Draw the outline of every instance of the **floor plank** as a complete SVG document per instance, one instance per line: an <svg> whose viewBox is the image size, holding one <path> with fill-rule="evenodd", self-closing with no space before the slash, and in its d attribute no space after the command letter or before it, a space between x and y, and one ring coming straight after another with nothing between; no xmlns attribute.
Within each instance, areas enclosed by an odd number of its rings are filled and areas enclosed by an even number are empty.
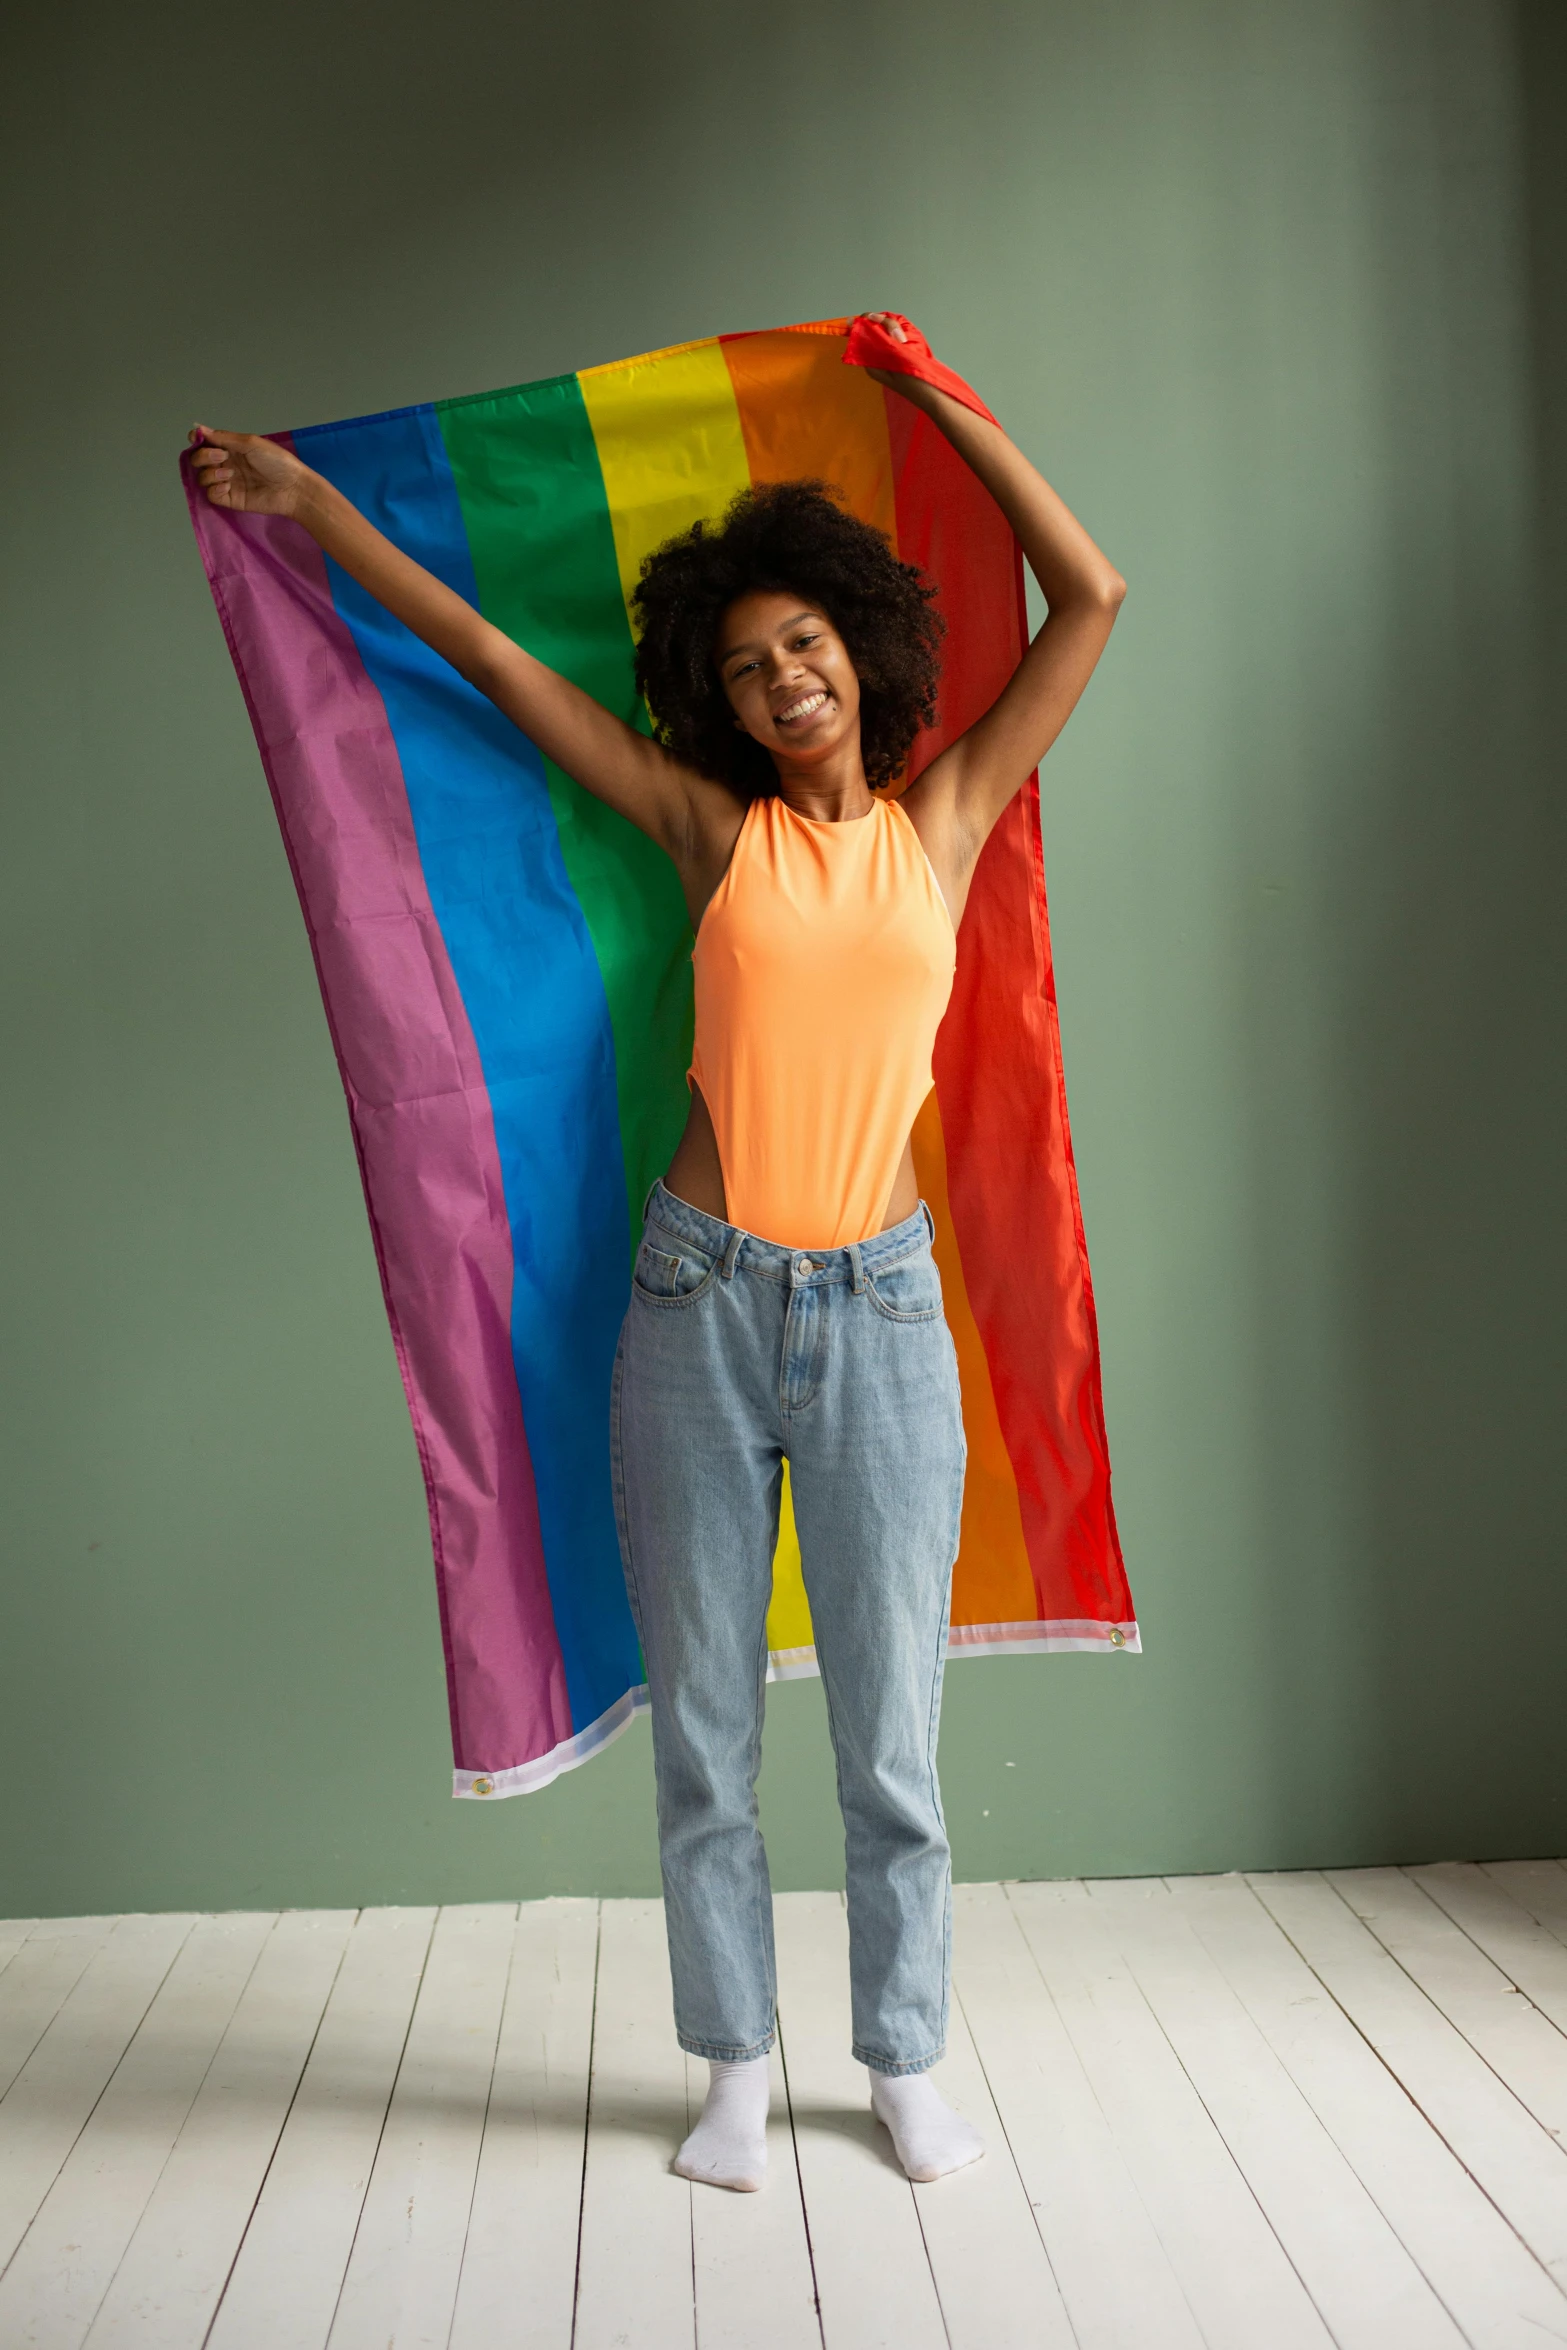
<svg viewBox="0 0 1567 2350"><path fill-rule="evenodd" d="M1104 2113L1085 2073L1002 1886L955 1887L958 1991L1011 2150L1032 2205L1075 2336L1083 2350L1138 2350L1144 2343L1165 2350L1202 2350L1202 2337Z"/></svg>
<svg viewBox="0 0 1567 2350"><path fill-rule="evenodd" d="M41 1921L34 1919L0 1919L0 1976L16 1953L29 1938L33 1930ZM0 1999L4 1999L3 1986L0 1986Z"/></svg>
<svg viewBox="0 0 1567 2350"><path fill-rule="evenodd" d="M1479 2350L1527 2350L1553 2338L1567 2340L1567 2302L1282 1931L1242 1877L1170 1879L1171 1895L1279 2058L1467 2338Z"/></svg>
<svg viewBox="0 0 1567 2350"><path fill-rule="evenodd" d="M946 2332L910 2185L896 2164L889 2138L870 2115L868 2074L852 2059L846 1915L838 1894L794 1893L775 1899L781 2037L826 2350L946 2350Z"/></svg>
<svg viewBox="0 0 1567 2350"><path fill-rule="evenodd" d="M707 2078L675 2045L660 1904L566 1900L425 1911L0 1923L0 2345L10 2350L651 2350L1306 2350L1538 2350L1567 2327L1567 1867L1520 1861L1270 1877L958 1888L951 2043L937 2083L987 2138L986 2162L918 2190L903 2180L850 2052L846 1914L836 1894L778 1901L781 2047L774 2055L769 2185L758 2197L689 2188L669 2167Z"/></svg>
<svg viewBox="0 0 1567 2350"><path fill-rule="evenodd" d="M0 1977L0 2096L4 2095L30 2056L95 1953L120 1922L114 1916L43 1921L35 1925Z"/></svg>
<svg viewBox="0 0 1567 2350"><path fill-rule="evenodd" d="M571 2337L589 2091L600 1903L590 1899L523 1902L514 1929L506 1994L449 2350L567 2350Z"/></svg>
<svg viewBox="0 0 1567 2350"><path fill-rule="evenodd" d="M1559 2284L1567 2284L1567 2152L1540 2126L1323 1876L1250 1877L1258 1896L1306 1961L1515 2230Z"/></svg>
<svg viewBox="0 0 1567 2350"><path fill-rule="evenodd" d="M639 2350L692 2350L695 2342L691 2187L670 2169L672 2155L689 2127L686 2061L675 2039L661 1902L646 1900L603 1904L581 2231L575 2350L615 2350L633 2342Z"/></svg>
<svg viewBox="0 0 1567 2350"><path fill-rule="evenodd" d="M88 2333L276 1920L271 1914L233 1913L198 1919L187 1934L112 2078L79 2136L0 2285L0 2341L8 2345L48 2344L48 2350L75 2350Z"/></svg>
<svg viewBox="0 0 1567 2350"><path fill-rule="evenodd" d="M1017 1885L1008 1894L1088 2078L1109 2120L1209 2350L1253 2350L1261 2338L1274 2350L1330 2350L1330 2337L1316 2308L1109 1936L1104 1932L1086 1888L1075 1885Z"/></svg>
<svg viewBox="0 0 1567 2350"><path fill-rule="evenodd" d="M968 1920L956 1920L955 1994L949 2020L948 2053L935 2075L943 2096L983 2135L987 2157L944 2180L916 2188L914 2199L952 2350L1072 2350L1074 2337L1028 2195L992 2097L961 2001Z"/></svg>
<svg viewBox="0 0 1567 2350"><path fill-rule="evenodd" d="M445 1907L436 1923L401 2062L328 2340L332 2350L445 2350L463 2256L517 1918L514 1903Z"/></svg>
<svg viewBox="0 0 1567 2350"><path fill-rule="evenodd" d="M222 2298L209 2340L209 2350L325 2350L402 2056L436 1917L434 1909L390 1908L362 1912L351 1935L295 2098Z"/></svg>
<svg viewBox="0 0 1567 2350"><path fill-rule="evenodd" d="M1341 2350L1464 2350L1461 2332L1198 1938L1164 1882L1127 1880L1092 1885L1094 1911L1104 1918L1162 2029Z"/></svg>
<svg viewBox="0 0 1567 2350"><path fill-rule="evenodd" d="M1567 1948L1486 1871L1475 1864L1448 1863L1406 1870L1404 1874L1436 1903L1560 2032L1567 2032Z"/></svg>
<svg viewBox="0 0 1567 2350"><path fill-rule="evenodd" d="M822 2337L783 2063L776 2045L769 2060L771 2095L768 2135L768 2185L755 2196L694 2187L691 2200L697 2339L710 2350L821 2350ZM700 2110L709 2072L703 2059L687 2059L688 2101L693 2114Z"/></svg>
<svg viewBox="0 0 1567 2350"><path fill-rule="evenodd" d="M1402 1871L1329 1872L1328 1878L1382 1944L1542 2126L1559 2140L1567 2135L1567 2038L1435 1898ZM1561 1987L1567 1992L1566 1964Z"/></svg>
<svg viewBox="0 0 1567 2350"><path fill-rule="evenodd" d="M195 1920L190 1916L125 1917L96 1950L0 2104L0 2273L6 2268L119 2063Z"/></svg>
<svg viewBox="0 0 1567 2350"><path fill-rule="evenodd" d="M270 1934L87 2337L88 2350L201 2350L301 2077L352 1927L354 1912L286 1912Z"/></svg>
<svg viewBox="0 0 1567 2350"><path fill-rule="evenodd" d="M1567 1945L1567 1865L1554 1860L1481 1863L1485 1874L1500 1886L1513 1900L1558 1940Z"/></svg>

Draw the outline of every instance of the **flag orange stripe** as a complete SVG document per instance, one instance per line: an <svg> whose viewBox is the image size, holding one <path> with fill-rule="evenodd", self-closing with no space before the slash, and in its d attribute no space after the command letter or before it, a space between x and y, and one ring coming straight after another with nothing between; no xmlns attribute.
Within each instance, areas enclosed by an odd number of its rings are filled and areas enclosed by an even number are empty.
<svg viewBox="0 0 1567 2350"><path fill-rule="evenodd" d="M838 491L849 509L899 543L887 395L863 370L842 365L846 335L829 330L804 339L797 329L722 339L722 348L734 388L753 483L819 477ZM1028 1621L1039 1608L1023 1531L1015 1474L1003 1439L988 1362L970 1303L952 1227L940 1111L933 1091L916 1123L913 1140L917 1176L936 1223L935 1249L958 1360L969 1455L959 1559L954 1581L953 1622L964 1624Z"/></svg>
<svg viewBox="0 0 1567 2350"><path fill-rule="evenodd" d="M735 394L753 484L819 478L838 491L850 511L881 529L896 546L896 509L891 450L884 392L862 369L843 366L844 334L803 335L786 330L723 338L721 345Z"/></svg>
<svg viewBox="0 0 1567 2350"><path fill-rule="evenodd" d="M912 1140L919 1187L936 1220L934 1251L942 1279L947 1320L957 1353L968 1454L958 1563L954 1577L952 1620L954 1624L1018 1623L1037 1615L1037 1598L1025 1541L1015 1475L1003 1437L988 1364L963 1277L953 1229L947 1185L946 1150L936 1093L932 1091L916 1120Z"/></svg>

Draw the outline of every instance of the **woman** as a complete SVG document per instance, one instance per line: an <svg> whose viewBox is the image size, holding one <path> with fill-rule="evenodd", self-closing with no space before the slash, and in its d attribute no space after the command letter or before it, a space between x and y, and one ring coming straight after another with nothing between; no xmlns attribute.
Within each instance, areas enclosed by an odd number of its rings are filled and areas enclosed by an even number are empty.
<svg viewBox="0 0 1567 2350"><path fill-rule="evenodd" d="M693 922L696 1013L688 1124L663 1181L653 1186L613 1378L611 1453L621 1545L651 1696L662 1864L678 2039L712 2067L704 2115L675 2158L683 2176L741 2190L762 2185L774 1999L771 1898L755 1810L771 1568L786 1458L830 1720L846 1832L854 2051L871 2073L871 2102L911 2179L934 2179L977 2158L984 2146L927 2078L943 2052L950 1966L950 1867L935 1771L937 1717L965 1459L956 1368L909 1143L954 971L956 928L988 833L1067 720L1108 639L1125 583L1001 428L918 378L886 372L877 380L927 411L1013 524L1049 612L998 702L901 795L887 793L934 704L940 625L920 576L815 483L749 492L716 531L699 526L649 558L637 593L638 675L658 732L650 741L516 645L377 532L342 495L269 440L196 428L193 466L215 506L292 516L353 577L497 704L558 766L656 840L678 868Z"/></svg>

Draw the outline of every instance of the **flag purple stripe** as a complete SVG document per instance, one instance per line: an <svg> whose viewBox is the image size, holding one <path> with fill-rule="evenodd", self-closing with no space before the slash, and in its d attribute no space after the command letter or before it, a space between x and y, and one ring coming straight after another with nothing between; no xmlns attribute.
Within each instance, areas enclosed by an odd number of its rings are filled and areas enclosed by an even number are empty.
<svg viewBox="0 0 1567 2350"><path fill-rule="evenodd" d="M545 1569L533 1472L511 1355L512 1246L490 1105L471 1028L427 892L397 750L381 698L332 602L324 560L305 532L284 519L221 514L195 491L187 465L187 489L202 557L255 727L317 964L350 1113L388 1310L428 1493L458 1770L498 1772L539 1760L575 1738Z"/></svg>

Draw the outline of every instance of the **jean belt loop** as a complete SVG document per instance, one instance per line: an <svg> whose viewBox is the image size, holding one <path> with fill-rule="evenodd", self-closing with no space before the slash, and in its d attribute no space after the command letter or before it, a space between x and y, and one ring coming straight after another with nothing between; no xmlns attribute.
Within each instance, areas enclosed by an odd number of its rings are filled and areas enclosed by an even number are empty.
<svg viewBox="0 0 1567 2350"><path fill-rule="evenodd" d="M857 1297L862 1294L865 1286L862 1253L858 1243L848 1243L847 1250L851 1263L852 1292Z"/></svg>
<svg viewBox="0 0 1567 2350"><path fill-rule="evenodd" d="M721 1268L722 1275L725 1280L732 1279L738 1262L745 1235L739 1228L733 1228L722 1259Z"/></svg>
<svg viewBox="0 0 1567 2350"><path fill-rule="evenodd" d="M927 1226L930 1242L933 1246L936 1235L932 1211L922 1197L919 1204L921 1213Z"/></svg>
<svg viewBox="0 0 1567 2350"><path fill-rule="evenodd" d="M655 1178L654 1182L650 1185L644 1199L642 1214L642 1219L645 1224L654 1191L658 1189L661 1178Z"/></svg>

